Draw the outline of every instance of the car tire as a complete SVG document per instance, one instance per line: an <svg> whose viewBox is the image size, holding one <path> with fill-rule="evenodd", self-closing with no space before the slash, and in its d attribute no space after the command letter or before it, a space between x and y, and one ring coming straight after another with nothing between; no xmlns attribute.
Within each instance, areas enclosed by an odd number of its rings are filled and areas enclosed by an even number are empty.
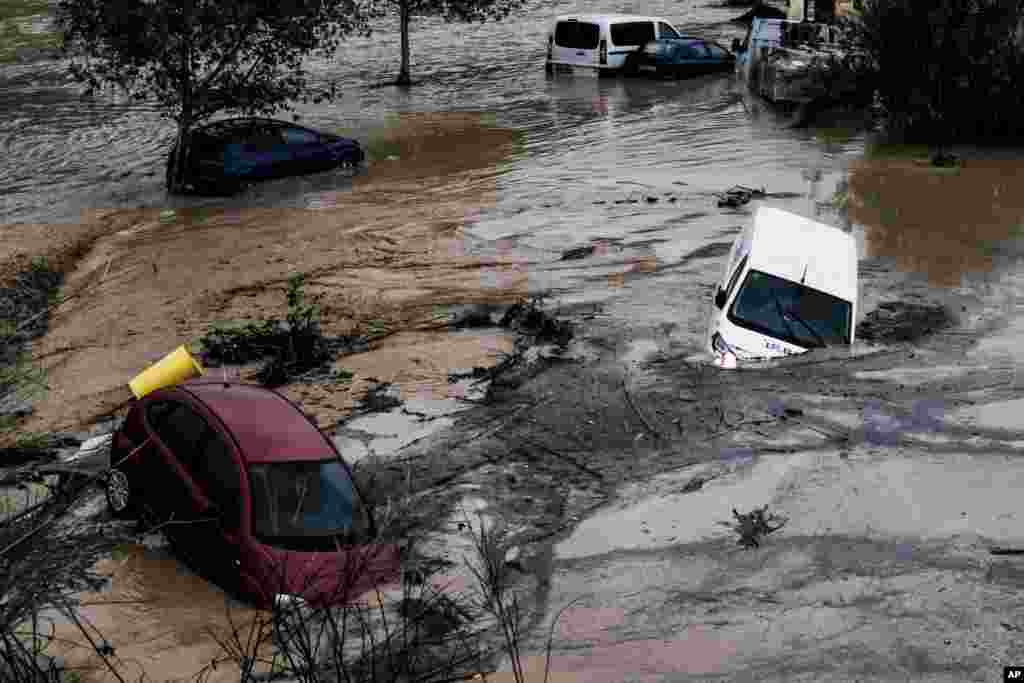
<svg viewBox="0 0 1024 683"><path fill-rule="evenodd" d="M105 496L112 515L116 518L129 518L134 516L136 506L129 479L123 469L115 467L108 472L105 485Z"/></svg>
<svg viewBox="0 0 1024 683"><path fill-rule="evenodd" d="M633 77L639 75L639 58L636 52L631 52L627 57L621 69L624 76Z"/></svg>

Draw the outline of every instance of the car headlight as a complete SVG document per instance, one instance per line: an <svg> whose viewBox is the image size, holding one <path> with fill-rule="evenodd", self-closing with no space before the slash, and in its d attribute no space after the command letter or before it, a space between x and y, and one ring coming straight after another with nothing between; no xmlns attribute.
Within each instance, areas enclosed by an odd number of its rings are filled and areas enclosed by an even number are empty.
<svg viewBox="0 0 1024 683"><path fill-rule="evenodd" d="M716 332L712 338L712 346L715 352L722 354L733 353L731 347L726 343L721 334Z"/></svg>

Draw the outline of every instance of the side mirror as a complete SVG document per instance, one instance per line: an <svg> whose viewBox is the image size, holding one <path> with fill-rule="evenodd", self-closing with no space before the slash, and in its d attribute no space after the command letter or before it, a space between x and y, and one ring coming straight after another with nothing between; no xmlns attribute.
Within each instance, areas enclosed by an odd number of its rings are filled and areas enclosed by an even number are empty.
<svg viewBox="0 0 1024 683"><path fill-rule="evenodd" d="M725 306L727 298L726 293L723 289L719 288L716 294L714 299L714 303L717 308L721 309Z"/></svg>
<svg viewBox="0 0 1024 683"><path fill-rule="evenodd" d="M739 51L741 47L741 43L739 38L734 37L731 44L731 50L735 53Z"/></svg>

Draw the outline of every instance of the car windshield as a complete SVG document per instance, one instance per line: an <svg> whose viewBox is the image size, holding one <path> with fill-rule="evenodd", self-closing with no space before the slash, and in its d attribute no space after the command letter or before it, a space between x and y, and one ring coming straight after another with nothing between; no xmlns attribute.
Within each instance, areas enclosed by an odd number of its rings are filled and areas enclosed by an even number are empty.
<svg viewBox="0 0 1024 683"><path fill-rule="evenodd" d="M839 298L797 283L752 269L744 281L729 314L729 319L738 325L807 348L821 347L834 344L850 344L851 304Z"/></svg>
<svg viewBox="0 0 1024 683"><path fill-rule="evenodd" d="M252 519L254 536L268 540L286 538L334 536L361 532L365 522L363 512L347 469L338 459L308 462L282 462L253 464L249 466L249 479L252 496Z"/></svg>

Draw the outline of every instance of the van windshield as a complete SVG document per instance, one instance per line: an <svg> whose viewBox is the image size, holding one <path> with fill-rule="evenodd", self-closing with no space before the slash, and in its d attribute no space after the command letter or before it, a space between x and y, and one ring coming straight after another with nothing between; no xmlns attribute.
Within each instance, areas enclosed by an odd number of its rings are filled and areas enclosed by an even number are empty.
<svg viewBox="0 0 1024 683"><path fill-rule="evenodd" d="M794 282L752 269L744 281L728 315L730 321L748 329L807 348L814 348L837 344L850 344L851 303L839 298Z"/></svg>

